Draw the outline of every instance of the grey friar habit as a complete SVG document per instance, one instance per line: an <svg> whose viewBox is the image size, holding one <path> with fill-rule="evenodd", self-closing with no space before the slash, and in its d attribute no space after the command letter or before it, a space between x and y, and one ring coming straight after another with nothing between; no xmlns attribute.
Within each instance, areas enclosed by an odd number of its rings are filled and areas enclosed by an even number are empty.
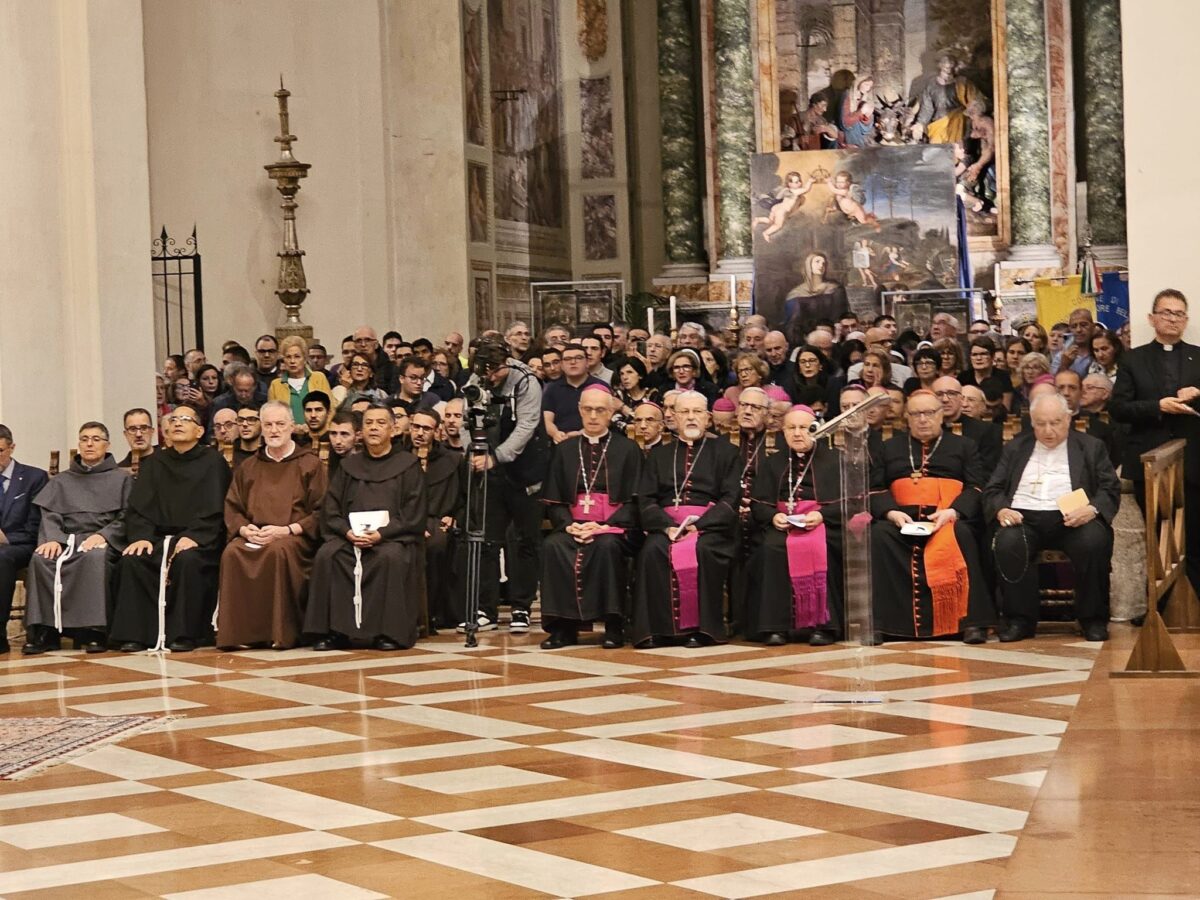
<svg viewBox="0 0 1200 900"><path fill-rule="evenodd" d="M543 542L542 578L540 591L543 627L551 632L557 624L584 623L612 617L623 619L627 611L629 590L629 565L638 543L638 512L635 494L639 483L642 455L637 445L622 434L610 432L594 440L582 434L557 445L541 493L553 531ZM583 545L565 531L569 524L594 520L612 528Z"/></svg>
<svg viewBox="0 0 1200 900"><path fill-rule="evenodd" d="M42 512L37 545L53 541L63 546L65 554L70 536L75 537L72 553L61 565L62 596L61 601L62 623L63 628L102 629L106 622L110 578L120 551L125 548L123 514L133 483L126 470L120 469L111 454L89 470L76 458L67 470L49 481L33 500ZM25 581L27 596L26 625L54 626L54 586L57 561L34 554L29 564ZM109 546L83 553L78 549L86 539L97 534L104 538Z"/></svg>
<svg viewBox="0 0 1200 900"><path fill-rule="evenodd" d="M740 465L738 451L727 442L707 436L690 444L680 439L651 451L643 466L638 493L641 522L647 537L638 558L633 616L633 639L636 645L654 637L674 637L698 632L717 642L727 639L723 613L723 592L736 549L734 539L738 518ZM686 589L672 565L672 544L665 533L687 507L707 508L695 524L699 534L695 552L698 615L694 621L687 617ZM676 491L680 502L676 508Z"/></svg>
<svg viewBox="0 0 1200 900"><path fill-rule="evenodd" d="M321 514L322 545L315 558L304 627L305 632L322 635L336 633L367 642L384 635L407 649L415 643L426 598L424 544L427 502L423 473L415 455L396 447L378 459L365 452L344 458L327 491ZM351 527L349 513L387 509L390 523L379 530L383 541L361 552L362 627L357 626L355 612L355 552L346 536Z"/></svg>
<svg viewBox="0 0 1200 900"><path fill-rule="evenodd" d="M216 604L220 558L225 539L224 502L231 476L225 458L212 448L199 443L183 454L173 448L161 448L141 460L138 478L134 481L125 517L127 543L146 540L153 544L152 554L120 557L114 607L109 632L110 642L134 642L152 646L157 642L160 571L165 536L171 536L166 607L165 637L168 642L184 637L203 644L212 638L211 620ZM176 554L176 541L185 536L196 542L196 547Z"/></svg>
<svg viewBox="0 0 1200 900"><path fill-rule="evenodd" d="M217 645L222 647L271 642L278 650L294 647L300 634L308 592L309 577L318 534L318 517L327 487L325 468L314 451L298 447L285 460L272 460L264 447L237 468L225 502L225 519L229 541L222 555ZM255 550L238 534L242 527L249 525L300 526L299 534L283 536Z"/></svg>

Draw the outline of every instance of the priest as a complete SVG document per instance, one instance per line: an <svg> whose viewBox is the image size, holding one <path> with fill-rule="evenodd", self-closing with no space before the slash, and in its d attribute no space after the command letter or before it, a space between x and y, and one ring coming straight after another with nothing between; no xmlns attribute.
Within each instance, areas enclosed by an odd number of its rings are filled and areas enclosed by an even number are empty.
<svg viewBox="0 0 1200 900"><path fill-rule="evenodd" d="M321 531L324 541L314 560L309 603L305 618L305 632L320 636L313 650L324 651L349 648L352 639L370 643L375 649L389 651L411 647L416 641L421 612L425 605L425 580L423 538L427 522L424 479L416 457L392 444L395 415L389 407L374 401L363 413L362 430L364 452L344 458L327 491L321 514Z"/></svg>
<svg viewBox="0 0 1200 900"><path fill-rule="evenodd" d="M310 573L318 535L318 515L327 485L325 468L314 451L298 446L292 432L295 425L291 404L271 400L259 410L264 446L236 469L225 503L224 516L229 541L221 557L220 598L217 623L217 646L232 648L243 645L269 646L280 650L293 648L300 636Z"/></svg>
<svg viewBox="0 0 1200 900"><path fill-rule="evenodd" d="M543 543L541 595L543 628L550 634L540 645L547 650L576 643L581 624L603 621L606 628L602 645L606 650L622 647L624 622L628 604L628 571L637 543L637 505L634 494L638 484L642 457L635 442L609 428L613 414L612 391L601 382L584 388L577 403L583 431L557 445L541 495L553 530Z"/></svg>
<svg viewBox="0 0 1200 900"><path fill-rule="evenodd" d="M111 455L108 427L98 422L86 422L78 432L79 453L66 471L51 479L32 501L41 509L38 543L29 564L25 581L27 596L26 610L27 642L21 649L26 656L60 649L62 633L70 631L77 647L82 646L90 653L104 652L110 577L124 545L123 512L134 482Z"/></svg>
<svg viewBox="0 0 1200 900"><path fill-rule="evenodd" d="M676 398L674 412L678 441L652 450L643 467L638 490L641 524L648 534L638 559L632 633L637 647L652 646L657 640L683 639L689 648L726 640L722 599L733 556L739 492L738 452L727 443L708 436L709 418L707 397L695 391L681 391Z"/></svg>
<svg viewBox="0 0 1200 900"><path fill-rule="evenodd" d="M211 622L216 602L219 563L225 536L223 517L225 495L231 479L225 459L215 450L199 443L205 430L197 410L181 404L165 417L165 432L170 445L141 460L139 475L131 491L125 516L127 545L119 562L109 637L124 653L152 649L188 652L211 639Z"/></svg>
<svg viewBox="0 0 1200 900"><path fill-rule="evenodd" d="M882 444L882 460L872 468L872 510L875 520L871 527L874 612L874 633L867 637L877 643L886 635L908 638L927 638L961 634L965 644L982 644L995 620L972 526L980 516L982 475L975 443L942 428L943 407L935 393L923 389L912 392L907 401L908 433L900 433ZM901 533L902 527L922 522L934 530L927 536Z"/></svg>
<svg viewBox="0 0 1200 900"><path fill-rule="evenodd" d="M426 498L425 563L429 626L432 633L440 625L453 625L459 620L449 608L452 573L451 530L454 524L454 513L459 495L460 475L464 464L461 452L446 450L435 438L442 425L441 415L433 408L420 408L412 414L410 425L412 451L419 461L424 477Z"/></svg>
<svg viewBox="0 0 1200 900"><path fill-rule="evenodd" d="M664 443L664 430L665 426L663 408L653 401L644 401L636 406L634 410L634 433L638 444L645 457L656 447Z"/></svg>
<svg viewBox="0 0 1200 900"><path fill-rule="evenodd" d="M757 528L754 553L748 565L749 585L745 636L772 646L781 646L797 631L813 629L809 642L819 646L833 643L840 630L840 616L843 609L841 518L839 451L824 441L814 441L812 430L817 418L808 406L795 406L784 416L782 433L788 450L766 458L758 470L752 490L752 512Z"/></svg>

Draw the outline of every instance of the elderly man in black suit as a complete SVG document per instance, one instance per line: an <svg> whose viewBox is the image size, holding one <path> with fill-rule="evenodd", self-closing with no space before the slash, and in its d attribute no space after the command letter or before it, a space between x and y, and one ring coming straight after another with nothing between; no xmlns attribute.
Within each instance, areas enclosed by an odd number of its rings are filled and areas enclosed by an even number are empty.
<svg viewBox="0 0 1200 900"><path fill-rule="evenodd" d="M41 517L40 508L33 504L33 497L47 484L48 476L44 470L22 464L12 459L15 446L11 430L0 423L0 625L6 624L9 618L18 572L28 564L36 546ZM0 627L0 654L8 653L10 649L5 632Z"/></svg>
<svg viewBox="0 0 1200 900"><path fill-rule="evenodd" d="M1185 508L1187 571L1193 586L1200 591L1200 416L1196 415L1200 399L1200 347L1183 342L1182 336L1188 322L1188 305L1183 293L1173 289L1164 289L1156 295L1148 319L1155 333L1154 341L1123 353L1109 406L1112 420L1131 426L1125 442L1123 475L1133 481L1139 505L1144 505L1144 479L1140 455L1168 441L1179 438L1187 439L1185 462Z"/></svg>
<svg viewBox="0 0 1200 900"><path fill-rule="evenodd" d="M1069 403L1059 394L1041 394L1033 400L1030 414L1034 432L1021 434L1005 446L998 466L984 490L985 518L996 526L992 547L1001 587L1006 626L999 636L1006 643L1034 636L1038 616L1037 554L1044 549L1058 549L1069 557L1075 577L1075 607L1085 638L1092 641L1107 640L1112 524L1120 502L1120 485L1103 442L1073 429ZM1067 498L1080 488L1087 495L1073 503Z"/></svg>

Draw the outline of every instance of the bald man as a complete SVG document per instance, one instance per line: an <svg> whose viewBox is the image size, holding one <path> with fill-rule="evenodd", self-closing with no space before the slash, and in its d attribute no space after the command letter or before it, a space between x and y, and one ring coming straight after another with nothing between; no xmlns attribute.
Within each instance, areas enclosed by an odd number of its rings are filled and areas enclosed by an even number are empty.
<svg viewBox="0 0 1200 900"><path fill-rule="evenodd" d="M656 447L660 445L672 436L665 430L664 413L662 407L652 402L645 402L640 404L635 408L633 421L635 430L634 434L637 442L645 457Z"/></svg>
<svg viewBox="0 0 1200 900"><path fill-rule="evenodd" d="M1000 426L977 420L965 415L963 409L963 386L955 377L945 376L934 380L932 387L943 408L943 429L952 430L957 423L959 433L974 444L979 454L983 473L991 473L998 462L1003 444L1003 434Z"/></svg>

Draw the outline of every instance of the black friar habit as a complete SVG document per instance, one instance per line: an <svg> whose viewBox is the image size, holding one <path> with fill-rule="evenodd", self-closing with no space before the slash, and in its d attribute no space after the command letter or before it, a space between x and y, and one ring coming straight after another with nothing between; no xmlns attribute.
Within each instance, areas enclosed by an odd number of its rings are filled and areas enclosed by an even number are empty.
<svg viewBox="0 0 1200 900"><path fill-rule="evenodd" d="M637 445L622 434L608 433L594 441L583 434L557 444L541 494L553 531L543 542L542 578L540 592L543 628L550 633L558 629L575 630L579 624L605 619L617 627L627 612L629 588L629 565L639 541L636 493L643 458ZM612 529L583 544L565 531L567 526L582 521L597 521Z"/></svg>
<svg viewBox="0 0 1200 900"><path fill-rule="evenodd" d="M127 543L149 540L154 546L153 553L140 556L124 556L120 558L110 630L110 641L155 646L158 636L158 602L164 537L171 536L166 597L165 638L168 643L181 638L203 643L212 640L211 620L216 605L219 563L225 537L224 500L232 476L222 455L212 448L198 444L182 454L173 448L160 448L140 462L139 475L132 487L125 517ZM196 548L176 553L176 541L184 536L196 542Z"/></svg>
<svg viewBox="0 0 1200 900"><path fill-rule="evenodd" d="M424 533L427 525L425 484L420 465L411 453L393 447L386 456L376 458L365 452L344 458L327 491L321 515L323 544L314 559L308 609L305 618L305 632L321 635L336 634L367 641L386 636L406 649L415 643L425 600ZM346 535L350 528L349 513L387 509L390 522L380 530L382 542L362 551L361 597L361 628L355 623L355 552Z"/></svg>
<svg viewBox="0 0 1200 900"><path fill-rule="evenodd" d="M120 553L125 548L123 514L133 483L127 472L119 468L110 454L89 470L75 457L69 469L49 481L32 501L42 509L38 545L54 540L62 546L64 559L61 564L61 623L63 628L101 629L106 625L110 578ZM59 561L44 558L34 553L29 564L25 583L27 594L26 625L55 626L54 597L55 572ZM83 553L79 548L85 540L97 534L104 538L108 546Z"/></svg>
<svg viewBox="0 0 1200 900"><path fill-rule="evenodd" d="M894 636L931 637L955 634L969 626L988 627L996 621L979 555L974 526L980 514L982 477L979 456L973 441L945 431L926 446L905 432L884 442L882 461L872 467L872 525L871 540L875 631ZM900 510L919 522L940 508L952 508L958 513L951 536L926 538L902 535L899 528L885 518L890 511ZM939 560L935 571L928 571L926 563L931 559ZM918 494L940 493L940 501L929 496L913 498ZM957 497L950 481L962 482Z"/></svg>
<svg viewBox="0 0 1200 900"><path fill-rule="evenodd" d="M729 621L734 632L745 627L746 619L746 602L749 574L747 565L754 550L757 527L752 512L752 493L755 477L767 457L776 455L781 446L786 451L786 446L778 433L768 432L764 429L758 432L739 430L720 438L733 446L739 454L738 470L739 484L738 522L735 540L737 550L731 568Z"/></svg>
<svg viewBox="0 0 1200 900"><path fill-rule="evenodd" d="M424 472L427 520L425 529L428 534L425 543L426 580L429 614L434 627L455 624L449 606L452 575L450 566L453 556L450 533L442 529L441 520L445 517L453 517L459 497L460 470L463 464L462 454L456 451L448 451L438 443L430 447L427 457L419 459Z"/></svg>
<svg viewBox="0 0 1200 900"><path fill-rule="evenodd" d="M786 449L770 457L760 466L754 482L752 512L757 528L754 553L749 561L749 601L746 612L746 635L749 639L824 625L840 635L844 630L842 515L839 451L818 440L810 453L798 454ZM773 518L779 512L788 513L788 503L796 514L811 511L812 505L822 515L826 558L824 583L799 587L792 582L801 578L801 564L794 573L789 567L789 539L804 541L804 532L782 532L774 527Z"/></svg>
<svg viewBox="0 0 1200 900"><path fill-rule="evenodd" d="M654 449L644 463L638 492L642 528L646 530L646 539L638 560L633 618L634 643L641 643L653 637L673 637L699 633L714 641L724 642L726 634L723 616L723 594L733 556L739 492L738 452L728 443L708 436L691 444L681 440ZM695 525L700 534L694 550L696 580L690 585L678 577L671 560L684 556L674 549L665 531L676 528L677 520L689 507L704 511ZM691 586L697 590L697 595L690 595Z"/></svg>

